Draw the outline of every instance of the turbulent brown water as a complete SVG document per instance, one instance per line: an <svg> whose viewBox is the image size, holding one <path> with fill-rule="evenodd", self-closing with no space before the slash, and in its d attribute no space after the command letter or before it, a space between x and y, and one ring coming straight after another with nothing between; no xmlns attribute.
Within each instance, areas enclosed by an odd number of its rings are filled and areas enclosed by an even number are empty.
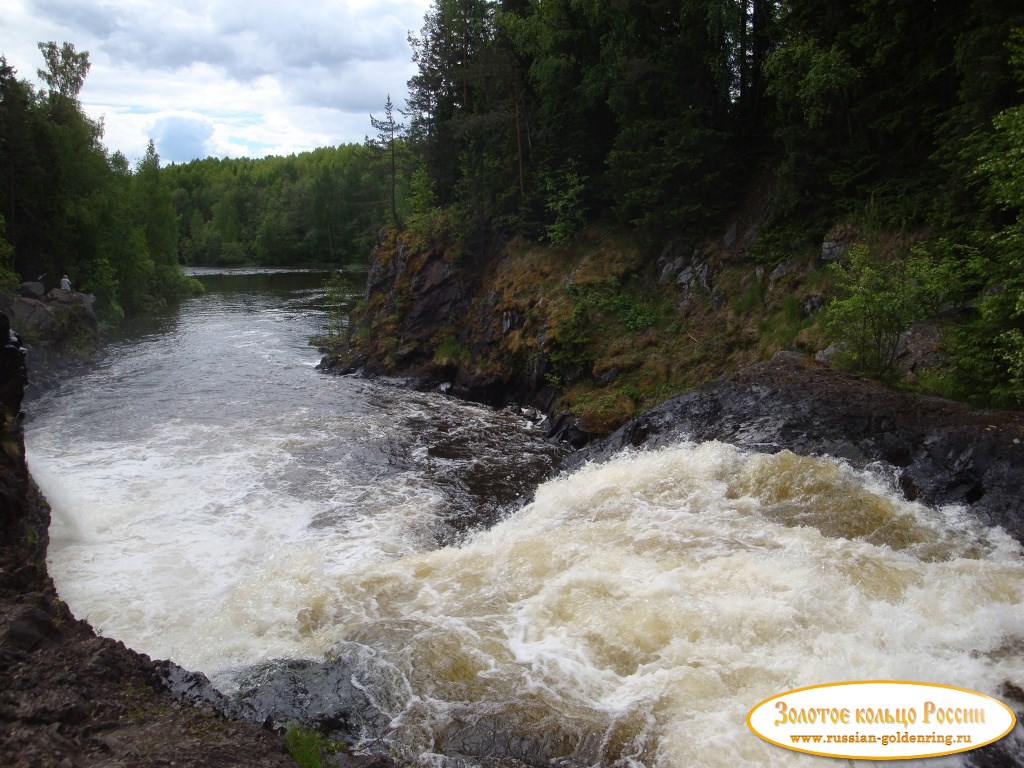
<svg viewBox="0 0 1024 768"><path fill-rule="evenodd" d="M374 382L320 375L305 339L321 327L329 311L314 281L253 276L207 279L210 291L165 319L163 326L118 345L99 368L38 404L28 429L31 469L54 507L50 566L59 590L76 614L137 649L205 672L226 688L237 671L267 658L318 658L338 654L354 661L358 684L391 719L392 748L427 765L462 764L443 755L573 766L787 766L821 761L764 743L744 726L749 707L782 690L840 680L895 679L936 682L997 694L1005 680L1024 687L1024 557L1019 545L998 529L981 528L955 508L933 509L899 500L881 476L851 470L831 460L747 453L720 443L689 444L620 458L543 483L527 506L518 504L558 462L560 453L519 417ZM960 764L956 755L926 765Z"/></svg>

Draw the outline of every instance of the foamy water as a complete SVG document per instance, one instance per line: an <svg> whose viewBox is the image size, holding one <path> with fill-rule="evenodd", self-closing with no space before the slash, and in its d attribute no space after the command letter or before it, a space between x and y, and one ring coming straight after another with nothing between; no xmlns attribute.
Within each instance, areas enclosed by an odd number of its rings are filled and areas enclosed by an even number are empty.
<svg viewBox="0 0 1024 768"><path fill-rule="evenodd" d="M115 346L101 365L31 407L26 437L31 472L53 507L49 567L61 595L76 613L102 632L154 657L169 658L215 677L263 658L323 656L323 639L306 630L331 594L330 580L383 561L436 548L511 505L552 469L562 450L543 441L543 433L514 414L465 404L436 394L411 392L385 384L328 376L314 370L320 356L306 341L322 329L326 310L317 282L277 291L242 280L187 303L156 331Z"/></svg>
<svg viewBox="0 0 1024 768"><path fill-rule="evenodd" d="M265 659L344 656L355 663L357 682L392 720L387 739L400 754L429 766L446 764L445 753L574 766L819 766L823 760L769 746L745 727L746 711L768 696L802 686L856 679L901 679L954 685L998 696L1004 681L1024 688L1024 554L1002 530L978 526L958 508L935 509L899 500L882 476L854 471L831 460L748 453L720 443L684 444L657 452L630 454L542 484L531 503L515 512L512 497L555 464L557 453L516 416L381 385L320 375L304 338L318 329L314 291L213 293L191 303L162 330L118 348L102 366L37 407L28 430L30 468L54 509L50 566L62 598L102 632L154 657L168 657L229 687L236 671ZM957 755L925 765L961 764Z"/></svg>
<svg viewBox="0 0 1024 768"><path fill-rule="evenodd" d="M996 694L1003 682L1024 683L1024 563L1019 545L997 529L978 529L955 509L935 510L898 500L874 478L825 460L751 454L709 442L625 457L542 486L534 503L464 546L401 559L336 583L337 594L323 632L343 642L340 653L363 656L366 679L408 743L455 751L474 729L495 730L518 749L552 749L578 765L737 766L814 765L822 760L781 750L758 740L743 725L747 709L766 697L797 687L854 679L899 679L951 684Z"/></svg>

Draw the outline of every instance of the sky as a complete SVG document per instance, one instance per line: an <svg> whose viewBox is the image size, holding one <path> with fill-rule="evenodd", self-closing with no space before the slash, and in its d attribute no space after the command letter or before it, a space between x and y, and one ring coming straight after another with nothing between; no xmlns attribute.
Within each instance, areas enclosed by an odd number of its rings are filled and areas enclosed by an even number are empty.
<svg viewBox="0 0 1024 768"><path fill-rule="evenodd" d="M143 155L151 138L164 164L208 157L258 157L296 153L323 146L361 142L372 132L369 117L382 117L389 93L397 107L404 106L407 80L415 73L407 34L418 34L432 0L9 0L0 0L0 51L21 78L40 84L36 72L44 64L36 44L41 41L69 42L89 54L91 68L79 98L87 114L104 122L104 145L134 161Z"/></svg>

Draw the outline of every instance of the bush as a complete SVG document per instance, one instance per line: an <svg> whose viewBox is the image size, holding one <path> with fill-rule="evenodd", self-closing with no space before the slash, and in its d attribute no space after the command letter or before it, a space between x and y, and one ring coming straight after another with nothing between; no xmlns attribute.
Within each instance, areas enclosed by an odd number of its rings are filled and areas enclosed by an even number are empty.
<svg viewBox="0 0 1024 768"><path fill-rule="evenodd" d="M569 245L586 223L586 208L582 198L586 188L587 178L579 174L574 165L570 164L568 168L556 177L547 177L544 183L546 212L554 219L547 227L546 232L549 240L556 245Z"/></svg>
<svg viewBox="0 0 1024 768"><path fill-rule="evenodd" d="M890 382L896 377L896 362L901 334L916 320L926 316L943 292L944 265L933 263L921 250L890 258L875 254L864 244L855 244L850 249L847 268L831 265L839 294L825 309L824 321L830 337L844 345L846 352L839 361L853 369Z"/></svg>

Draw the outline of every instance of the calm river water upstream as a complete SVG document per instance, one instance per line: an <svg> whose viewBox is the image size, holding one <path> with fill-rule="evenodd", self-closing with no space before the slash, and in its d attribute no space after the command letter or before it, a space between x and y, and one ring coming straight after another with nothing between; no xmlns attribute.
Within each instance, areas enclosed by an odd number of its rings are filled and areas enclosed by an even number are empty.
<svg viewBox="0 0 1024 768"><path fill-rule="evenodd" d="M720 443L684 444L658 452L631 454L539 484L558 466L563 452L519 416L377 382L323 375L308 340L329 321L321 274L201 275L208 291L112 347L99 365L31 404L27 435L30 469L53 507L49 561L58 590L77 616L139 651L203 672L226 691L241 670L272 658L317 659L336 653L352 661L359 685L391 719L389 741L429 765L462 764L436 754L526 758L536 764L575 766L815 766L822 760L760 741L745 726L746 711L763 699L789 689L839 680L882 679L945 683L996 695L1006 679L1024 687L1024 560L1020 546L998 529L982 529L954 507L936 510L898 500L881 478L823 459L751 454ZM925 763L959 765L962 755Z"/></svg>

